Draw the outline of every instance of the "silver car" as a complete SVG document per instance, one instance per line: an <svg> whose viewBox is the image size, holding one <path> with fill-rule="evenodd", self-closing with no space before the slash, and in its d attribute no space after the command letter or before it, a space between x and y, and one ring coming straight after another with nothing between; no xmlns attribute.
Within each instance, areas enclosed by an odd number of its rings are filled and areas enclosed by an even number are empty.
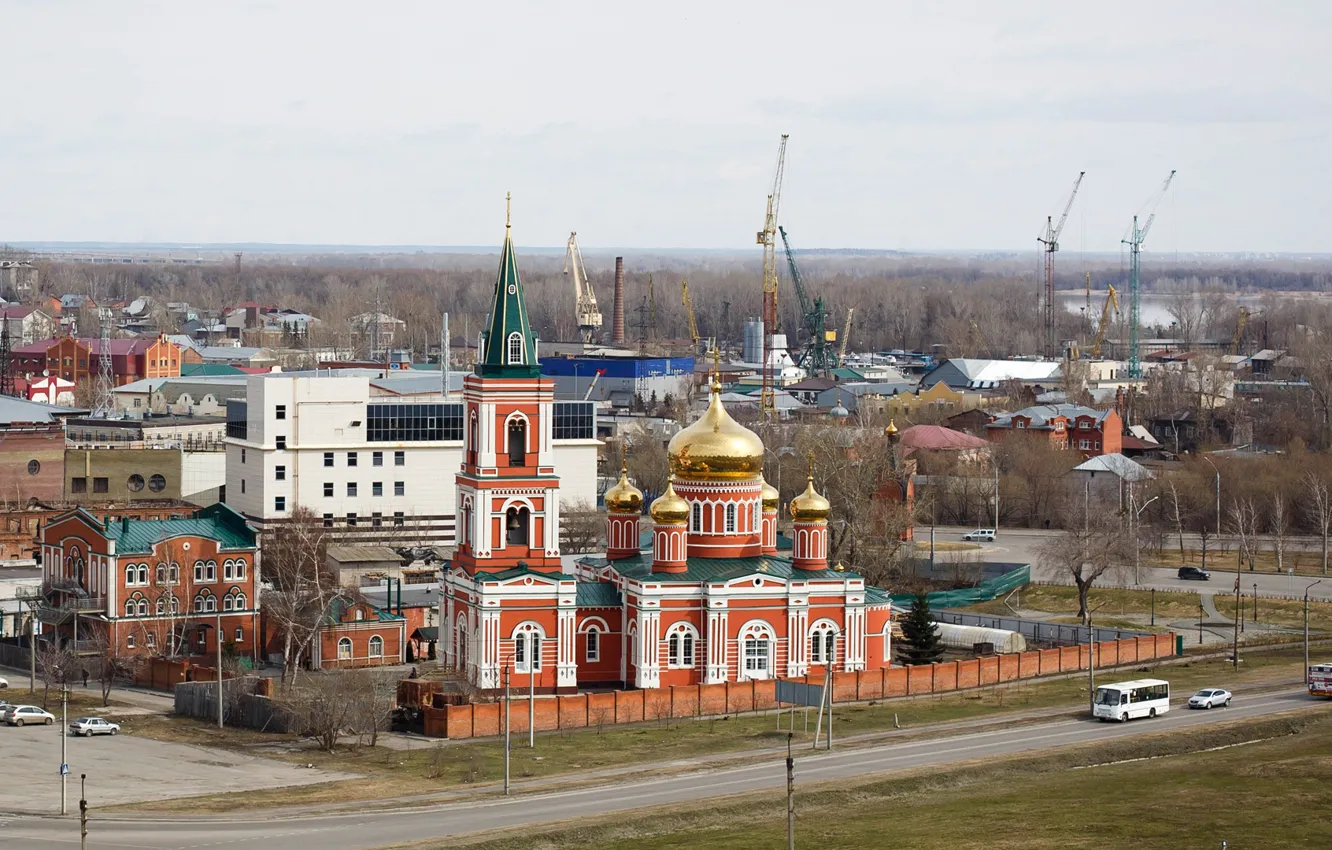
<svg viewBox="0 0 1332 850"><path fill-rule="evenodd" d="M1233 696L1228 690L1216 688L1204 688L1190 697L1188 704L1189 708L1209 709L1215 706L1229 707Z"/></svg>
<svg viewBox="0 0 1332 850"><path fill-rule="evenodd" d="M83 717L69 723L69 732L76 736L88 736L102 734L116 735L121 730L119 725L99 717Z"/></svg>
<svg viewBox="0 0 1332 850"><path fill-rule="evenodd" d="M42 724L49 725L53 724L55 719L54 715L37 706L25 705L9 705L0 714L0 721L12 726L20 726L35 724Z"/></svg>

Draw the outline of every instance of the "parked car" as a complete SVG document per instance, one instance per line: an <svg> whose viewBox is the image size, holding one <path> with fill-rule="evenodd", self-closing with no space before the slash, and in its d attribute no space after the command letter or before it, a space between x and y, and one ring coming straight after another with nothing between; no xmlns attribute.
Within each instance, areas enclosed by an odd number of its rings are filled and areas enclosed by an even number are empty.
<svg viewBox="0 0 1332 850"><path fill-rule="evenodd" d="M1209 709L1217 705L1229 707L1233 696L1228 690L1216 688L1205 688L1192 695L1188 702L1189 708L1196 708Z"/></svg>
<svg viewBox="0 0 1332 850"><path fill-rule="evenodd" d="M88 736L102 734L117 735L120 729L119 725L99 717L84 717L69 723L69 731L76 736Z"/></svg>
<svg viewBox="0 0 1332 850"><path fill-rule="evenodd" d="M1211 576L1210 573L1199 568L1189 566L1185 566L1178 569L1177 578L1184 580L1190 580L1209 581Z"/></svg>
<svg viewBox="0 0 1332 850"><path fill-rule="evenodd" d="M9 684L7 679L3 677L0 677L0 689L5 689L9 687Z"/></svg>
<svg viewBox="0 0 1332 850"><path fill-rule="evenodd" d="M994 529L978 529L971 532L964 534L962 538L964 541L987 542L993 542L996 538L996 533Z"/></svg>
<svg viewBox="0 0 1332 850"><path fill-rule="evenodd" d="M12 726L20 726L40 723L51 726L55 719L54 715L36 706L24 705L12 705L5 707L0 716L0 721Z"/></svg>

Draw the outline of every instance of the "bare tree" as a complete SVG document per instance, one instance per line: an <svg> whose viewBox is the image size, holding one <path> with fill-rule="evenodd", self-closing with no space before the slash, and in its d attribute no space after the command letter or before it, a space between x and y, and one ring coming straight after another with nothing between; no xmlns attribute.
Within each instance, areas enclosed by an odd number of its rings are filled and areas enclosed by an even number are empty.
<svg viewBox="0 0 1332 850"><path fill-rule="evenodd" d="M561 550L567 554L578 554L599 551L604 542L605 518L585 501L573 501L562 506L560 518Z"/></svg>
<svg viewBox="0 0 1332 850"><path fill-rule="evenodd" d="M39 644L36 661L37 671L44 685L42 701L43 708L47 707L49 699L49 692L52 685L63 686L72 681L79 663L78 657L70 650L52 641Z"/></svg>
<svg viewBox="0 0 1332 850"><path fill-rule="evenodd" d="M1248 563L1251 572L1255 567L1258 542L1258 511L1252 500L1247 498L1234 500L1230 507L1230 527L1237 539L1240 557Z"/></svg>
<svg viewBox="0 0 1332 850"><path fill-rule="evenodd" d="M1079 601L1078 617L1086 624L1088 616L1088 596L1093 585L1100 577L1130 561L1133 554L1124 552L1125 542L1118 522L1097 518L1083 527L1071 522L1069 529L1043 543L1038 550L1038 559L1041 564L1072 579L1077 589Z"/></svg>
<svg viewBox="0 0 1332 850"><path fill-rule="evenodd" d="M1290 519L1285 498L1280 492L1274 492L1272 496L1268 520L1268 530L1271 537L1271 544L1276 563L1276 567L1278 574L1284 572L1284 555L1288 545L1290 529Z"/></svg>
<svg viewBox="0 0 1332 850"><path fill-rule="evenodd" d="M353 673L324 673L305 677L300 686L291 685L280 691L275 702L290 714L293 722L291 727L300 734L313 738L324 751L335 752L339 737L353 725L353 719L361 708L364 696L360 688L354 687Z"/></svg>
<svg viewBox="0 0 1332 850"><path fill-rule="evenodd" d="M124 655L119 652L118 647L110 641L105 631L98 631L93 639L100 658L98 677L101 690L102 703L104 707L109 706L111 690L116 682L131 679L139 661L138 657Z"/></svg>
<svg viewBox="0 0 1332 850"><path fill-rule="evenodd" d="M275 529L266 543L264 555L265 574L273 589L264 591L263 604L267 615L283 643L283 667L281 679L285 683L309 650L339 591L338 580L326 567L326 553L329 536L320 519L305 506L297 506L287 523Z"/></svg>
<svg viewBox="0 0 1332 850"><path fill-rule="evenodd" d="M1321 566L1323 575L1328 575L1329 545L1329 533L1332 529L1332 500L1326 480L1312 470L1303 476L1303 482L1309 497L1304 506L1304 511L1319 533L1321 541Z"/></svg>

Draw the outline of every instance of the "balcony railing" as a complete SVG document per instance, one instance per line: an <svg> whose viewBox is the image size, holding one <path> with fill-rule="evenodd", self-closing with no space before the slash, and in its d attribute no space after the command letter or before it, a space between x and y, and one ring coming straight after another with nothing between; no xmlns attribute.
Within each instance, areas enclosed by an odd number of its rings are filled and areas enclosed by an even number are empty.
<svg viewBox="0 0 1332 850"><path fill-rule="evenodd" d="M24 601L38 600L46 597L46 591L41 585L21 585L15 588L15 598Z"/></svg>
<svg viewBox="0 0 1332 850"><path fill-rule="evenodd" d="M84 597L82 598L68 599L58 602L51 601L41 604L36 611L38 619L45 623L59 624L67 622L74 617L85 613L105 611L106 597Z"/></svg>

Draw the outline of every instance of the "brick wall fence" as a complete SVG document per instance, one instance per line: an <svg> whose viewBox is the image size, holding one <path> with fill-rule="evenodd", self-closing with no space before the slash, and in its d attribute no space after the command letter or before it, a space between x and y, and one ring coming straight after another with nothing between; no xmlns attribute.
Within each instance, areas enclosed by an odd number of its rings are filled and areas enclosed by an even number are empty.
<svg viewBox="0 0 1332 850"><path fill-rule="evenodd" d="M656 720L702 717L776 709L775 681L767 680L582 694L538 699L535 706L535 726L538 731L574 729ZM922 694L935 694L1088 669L1088 646L1079 645L915 666L833 674L833 702L853 702ZM422 701L426 736L460 739L500 735L503 731L503 703L449 705L444 694L426 694L433 681L412 681L413 696ZM1175 656L1176 640L1173 632L1096 643L1097 669ZM511 733L528 731L528 706L521 704L510 708ZM822 676L794 680L822 685Z"/></svg>

